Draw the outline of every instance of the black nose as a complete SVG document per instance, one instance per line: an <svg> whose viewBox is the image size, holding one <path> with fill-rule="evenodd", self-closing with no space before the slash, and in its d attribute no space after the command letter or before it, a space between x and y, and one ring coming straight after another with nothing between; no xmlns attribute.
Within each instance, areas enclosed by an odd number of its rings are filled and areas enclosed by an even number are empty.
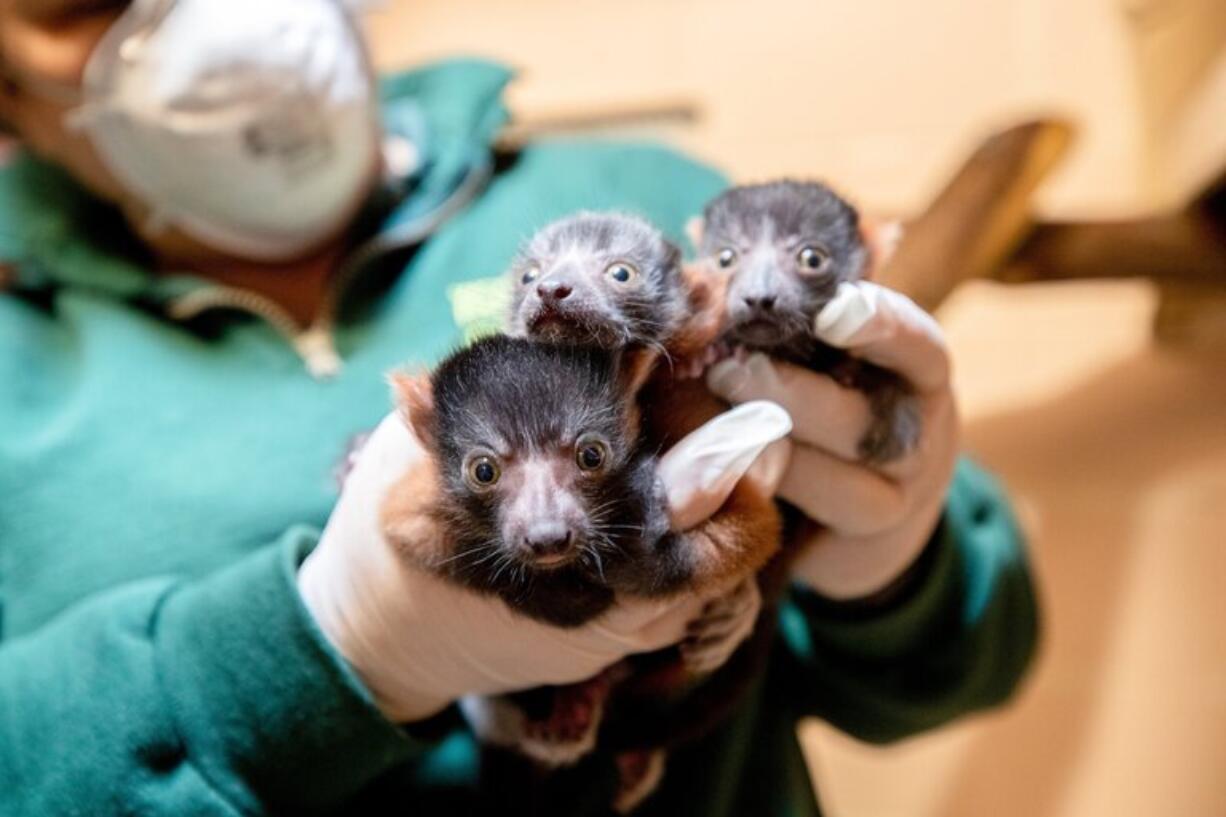
<svg viewBox="0 0 1226 817"><path fill-rule="evenodd" d="M766 312L772 311L776 302L776 296L761 295L763 296L744 296L743 301L749 308L755 311Z"/></svg>
<svg viewBox="0 0 1226 817"><path fill-rule="evenodd" d="M572 532L563 522L534 522L529 528L524 537L524 544L526 548L534 557L548 557L565 555L571 548Z"/></svg>
<svg viewBox="0 0 1226 817"><path fill-rule="evenodd" d="M553 281L549 282L544 282L538 285L537 292L540 298L547 302L554 302L563 300L572 294L573 289L571 285L564 281Z"/></svg>

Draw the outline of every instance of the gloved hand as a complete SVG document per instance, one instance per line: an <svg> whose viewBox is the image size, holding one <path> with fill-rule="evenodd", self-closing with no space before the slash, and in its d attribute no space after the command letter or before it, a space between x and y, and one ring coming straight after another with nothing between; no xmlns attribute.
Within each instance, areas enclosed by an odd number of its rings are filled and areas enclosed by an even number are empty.
<svg viewBox="0 0 1226 817"><path fill-rule="evenodd" d="M560 629L515 613L499 599L476 594L416 568L395 554L380 531L380 507L388 488L426 455L397 414L386 417L363 447L319 543L299 570L298 583L303 600L323 631L371 691L378 706L390 719L401 722L426 718L462 695L499 693L548 684L563 684L587 679L631 653L655 650L682 641L690 621L700 616L709 598L688 596L667 600L622 599L607 613L579 628ZM726 420L700 429L683 443L702 467L684 468L677 456L664 480L671 502L699 504L714 511L761 448L788 431L786 417L776 405L743 406L735 423L750 430L761 424L769 433L749 433L742 445L727 445ZM685 506L671 509L688 519L695 517Z"/></svg>
<svg viewBox="0 0 1226 817"><path fill-rule="evenodd" d="M916 560L938 522L957 456L959 423L950 383L950 364L943 336L935 320L905 296L870 282L842 283L836 296L816 318L815 333L820 340L903 375L912 385L921 404L922 430L919 445L904 457L875 468L857 462L857 446L869 423L869 407L863 394L842 387L829 377L755 353L742 362L729 358L708 371L708 387L731 403L763 399L777 402L790 412L794 425L790 462L777 470L777 493L822 526L797 562L795 575L829 598L844 600L867 596L886 586Z"/></svg>

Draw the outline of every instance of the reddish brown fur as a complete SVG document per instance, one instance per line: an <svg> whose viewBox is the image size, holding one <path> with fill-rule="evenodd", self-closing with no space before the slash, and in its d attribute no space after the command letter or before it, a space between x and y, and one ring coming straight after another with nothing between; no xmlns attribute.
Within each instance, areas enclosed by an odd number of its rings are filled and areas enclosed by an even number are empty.
<svg viewBox="0 0 1226 817"><path fill-rule="evenodd" d="M431 568L439 563L450 551L443 533L445 528L435 514L439 487L437 470L433 458L425 458L420 465L410 470L390 487L381 509L381 525L388 540L397 551L414 563L425 568Z"/></svg>
<svg viewBox="0 0 1226 817"><path fill-rule="evenodd" d="M773 499L750 481L742 481L717 513L708 520L685 533L691 547L697 551L701 560L693 580L696 588L730 587L739 580L760 570L779 549L782 529L781 521Z"/></svg>
<svg viewBox="0 0 1226 817"><path fill-rule="evenodd" d="M705 263L698 262L682 266L682 278L688 290L690 318L673 336L667 345L668 353L679 361L691 361L700 358L722 333L724 320L724 304L726 281L711 271Z"/></svg>
<svg viewBox="0 0 1226 817"><path fill-rule="evenodd" d="M700 359L722 334L724 309L724 280L699 264L684 266L683 275L689 293L690 317L665 347L672 364L657 366L639 398L644 408L653 440L665 451L729 407L709 392L701 378L678 378L675 372L688 370L693 362ZM774 499L747 480L742 480L715 515L684 534L705 556L706 567L693 579L696 591L719 587L758 571L780 547L782 522Z"/></svg>

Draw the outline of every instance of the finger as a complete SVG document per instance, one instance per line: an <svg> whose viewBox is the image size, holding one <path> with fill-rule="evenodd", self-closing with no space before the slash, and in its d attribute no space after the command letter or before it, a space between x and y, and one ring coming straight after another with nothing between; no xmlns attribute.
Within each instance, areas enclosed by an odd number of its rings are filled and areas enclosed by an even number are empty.
<svg viewBox="0 0 1226 817"><path fill-rule="evenodd" d="M829 377L786 362L772 360L763 354L755 353L742 362L731 358L714 365L708 375L708 388L723 399L736 403L752 400L769 400L782 406L793 419L792 439L824 450L846 459L856 459L858 445L869 425L871 418L868 400L862 392L845 388Z"/></svg>
<svg viewBox="0 0 1226 817"><path fill-rule="evenodd" d="M680 605L675 609L646 623L637 631L632 650L636 652L648 652L676 644L685 638L689 623L700 608L698 599L693 599L691 603Z"/></svg>
<svg viewBox="0 0 1226 817"><path fill-rule="evenodd" d="M769 445L787 436L793 426L787 412L778 405L764 401L754 401L739 406L712 419L674 445L661 459L656 472L665 486L673 529L686 530L708 518L723 505L740 479Z"/></svg>
<svg viewBox="0 0 1226 817"><path fill-rule="evenodd" d="M828 526L819 531L811 544L802 547L793 569L795 575L830 598L852 598L868 594L888 584L911 564L930 537L942 510L958 453L958 428L956 408L952 399L930 400L924 419L925 432L920 448L908 462L916 466L905 479L904 513L897 526L867 535Z"/></svg>
<svg viewBox="0 0 1226 817"><path fill-rule="evenodd" d="M779 485L790 464L791 453L793 446L792 439L784 438L769 445L758 457L746 473L744 479L754 481L763 495L773 496L777 491Z"/></svg>
<svg viewBox="0 0 1226 817"><path fill-rule="evenodd" d="M624 599L619 601L613 608L587 626L626 653L652 650L672 645L684 638L689 622L700 615L705 602L703 598L693 595L687 595L665 600Z"/></svg>
<svg viewBox="0 0 1226 817"><path fill-rule="evenodd" d="M957 456L959 431L957 411L952 392L946 390L941 394L935 394L921 403L921 432L917 444L902 456L884 463L876 463L873 467L888 478L897 483L906 483L931 473L939 473L943 466Z"/></svg>
<svg viewBox="0 0 1226 817"><path fill-rule="evenodd" d="M820 523L850 535L869 535L896 525L906 511L906 492L903 487L868 467L848 462L817 448L797 446L793 454L791 467L780 485L779 496L795 505L810 518Z"/></svg>
<svg viewBox="0 0 1226 817"><path fill-rule="evenodd" d="M873 283L861 282L840 284L837 294L816 317L814 334L824 342L896 372L908 379L919 392L924 393L944 388L949 379L949 358L942 331L934 318L902 294Z"/></svg>
<svg viewBox="0 0 1226 817"><path fill-rule="evenodd" d="M943 490L918 502L903 524L876 534L860 536L827 529L819 532L813 540L799 549L799 554L791 569L793 577L807 584L831 599L850 599L869 595L890 584L914 562L930 539L944 504Z"/></svg>

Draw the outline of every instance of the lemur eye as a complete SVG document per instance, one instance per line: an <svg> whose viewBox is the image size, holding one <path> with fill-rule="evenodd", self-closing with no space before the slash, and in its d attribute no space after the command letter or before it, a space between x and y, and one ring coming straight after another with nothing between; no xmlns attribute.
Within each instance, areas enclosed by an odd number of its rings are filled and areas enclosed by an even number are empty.
<svg viewBox="0 0 1226 817"><path fill-rule="evenodd" d="M718 255L718 263L720 267L726 269L732 266L737 261L737 254L735 250L731 248L724 248Z"/></svg>
<svg viewBox="0 0 1226 817"><path fill-rule="evenodd" d="M481 455L471 459L466 466L466 477L473 488L477 490L484 490L492 487L497 483L501 475L500 467L495 459L487 455Z"/></svg>
<svg viewBox="0 0 1226 817"><path fill-rule="evenodd" d="M581 470L589 472L598 470L604 465L608 458L608 448L603 442L596 440L581 440L576 449L576 462Z"/></svg>
<svg viewBox="0 0 1226 817"><path fill-rule="evenodd" d="M606 274L614 280L620 283L626 283L637 277L638 271L635 267L627 262L623 262L619 261L612 264L606 269Z"/></svg>
<svg viewBox="0 0 1226 817"><path fill-rule="evenodd" d="M521 277L521 282L526 285L532 282L538 278L540 274L540 268L536 265L532 265L524 271Z"/></svg>
<svg viewBox="0 0 1226 817"><path fill-rule="evenodd" d="M823 247L808 245L801 248L797 255L797 261L803 271L815 272L819 271L825 267L829 260L829 254Z"/></svg>

